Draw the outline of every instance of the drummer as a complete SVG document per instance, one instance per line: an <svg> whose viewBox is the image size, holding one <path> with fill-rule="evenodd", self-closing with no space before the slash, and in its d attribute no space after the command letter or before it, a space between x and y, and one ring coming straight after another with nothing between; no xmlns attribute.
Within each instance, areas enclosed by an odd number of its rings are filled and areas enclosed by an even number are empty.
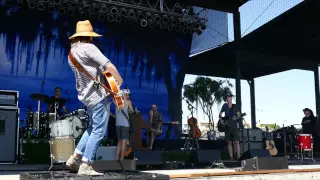
<svg viewBox="0 0 320 180"><path fill-rule="evenodd" d="M314 115L312 110L308 108L304 108L306 109L303 109L303 111L305 115L305 117L303 117L301 125L302 125L302 133L305 134L312 134L310 135L314 134L314 132L317 121L316 117Z"/></svg>
<svg viewBox="0 0 320 180"><path fill-rule="evenodd" d="M55 95L50 97L49 101L47 102L49 102L48 109L49 113L54 113L55 111L55 103L57 103L57 114L60 116L64 114L64 113L68 113L68 111L65 105L66 104L66 100L63 98L61 98L61 92L62 88L61 87L57 87L53 90L55 91Z"/></svg>

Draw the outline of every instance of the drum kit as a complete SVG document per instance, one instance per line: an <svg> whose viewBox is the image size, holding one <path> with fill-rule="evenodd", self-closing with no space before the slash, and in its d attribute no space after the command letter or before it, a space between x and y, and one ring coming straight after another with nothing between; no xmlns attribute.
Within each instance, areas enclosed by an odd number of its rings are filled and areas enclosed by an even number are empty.
<svg viewBox="0 0 320 180"><path fill-rule="evenodd" d="M88 114L84 108L78 109L71 113L60 116L57 111L58 109L58 105L62 103L65 104L66 100L62 98L50 98L46 95L42 94L31 94L31 99L38 101L38 112L33 112L29 107L29 117L31 113L32 118L28 117L28 126L37 132L32 134L36 135L35 136L43 138L49 138L50 149L51 155L50 154L51 161L51 165L50 169L52 168L54 163L65 163L68 159L73 153L75 148L75 138L80 137L87 127L88 119ZM44 102L49 105L49 104L54 106L54 112L50 113L40 112L40 108L41 102Z"/></svg>

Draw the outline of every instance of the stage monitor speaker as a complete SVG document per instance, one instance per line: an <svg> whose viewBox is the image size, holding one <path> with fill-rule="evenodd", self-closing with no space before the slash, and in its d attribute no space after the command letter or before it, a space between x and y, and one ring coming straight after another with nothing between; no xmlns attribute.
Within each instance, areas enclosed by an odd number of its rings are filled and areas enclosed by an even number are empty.
<svg viewBox="0 0 320 180"><path fill-rule="evenodd" d="M136 165L161 165L163 164L162 159L162 151L134 151L134 156L136 159Z"/></svg>
<svg viewBox="0 0 320 180"><path fill-rule="evenodd" d="M257 157L271 157L269 150L263 149L252 149L247 151L240 157L239 161L240 160L241 161L243 160L252 158Z"/></svg>
<svg viewBox="0 0 320 180"><path fill-rule="evenodd" d="M15 163L17 162L18 152L18 143L19 123L19 109L17 108L4 107L0 107L0 159L0 163Z"/></svg>
<svg viewBox="0 0 320 180"><path fill-rule="evenodd" d="M220 161L221 159L221 154L220 150L198 150L194 152L194 162L197 164L210 164L216 161Z"/></svg>
<svg viewBox="0 0 320 180"><path fill-rule="evenodd" d="M256 157L254 158L248 159L241 161L242 172L243 171L247 171L264 170L273 170L284 169L288 169L288 158L286 157Z"/></svg>

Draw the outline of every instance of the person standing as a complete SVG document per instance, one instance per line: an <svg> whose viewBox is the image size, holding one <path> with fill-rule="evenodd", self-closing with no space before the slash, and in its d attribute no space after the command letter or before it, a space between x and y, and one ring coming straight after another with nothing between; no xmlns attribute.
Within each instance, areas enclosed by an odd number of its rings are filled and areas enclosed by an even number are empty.
<svg viewBox="0 0 320 180"><path fill-rule="evenodd" d="M92 43L93 37L98 37L102 36L94 32L91 23L87 20L83 21L79 21L76 26L76 33L69 38L71 41L71 48L68 61L71 68L74 73L76 81L76 87L78 94L78 98L87 108L90 119L88 128L82 136L77 146L73 155L67 161L66 166L74 170L78 170L78 175L103 175L95 171L91 166L95 156L96 152L101 140L104 136L107 129L110 111L109 93L98 83L106 84L106 82L103 72L107 71L112 74L117 81L119 86L121 86L123 81L116 68L109 59L105 57L97 47ZM88 77L89 75L96 78L96 82ZM78 65L82 66L83 70Z"/></svg>
<svg viewBox="0 0 320 180"><path fill-rule="evenodd" d="M225 118L228 119L225 123L228 123L228 121L231 121L229 125L230 126L225 127L225 140L227 141L227 145L230 158L230 160L233 160L233 147L232 145L234 141L236 147L237 159L241 158L240 157L240 143L239 145L240 138L239 129L239 125L238 121L234 120L232 120L233 118L241 116L241 115L238 109L235 104L232 103L232 99L233 95L231 94L230 94L225 97L225 99L226 103L223 105L219 114L219 119L221 122L222 118L222 113L225 113Z"/></svg>
<svg viewBox="0 0 320 180"><path fill-rule="evenodd" d="M150 134L150 142L149 149L152 149L153 147L154 141L157 135L160 135L162 132L162 123L163 125L162 114L158 111L158 107L155 103L154 105L153 103L152 108L149 113L149 120L151 125Z"/></svg>
<svg viewBox="0 0 320 180"><path fill-rule="evenodd" d="M116 154L116 160L122 160L124 159L124 155L128 142L129 144L130 126L129 117L129 113L133 113L134 111L133 106L132 108L132 103L129 97L130 93L130 91L128 88L124 88L123 91L124 99L125 97L124 107L122 110L122 111L116 108L116 128L118 140Z"/></svg>

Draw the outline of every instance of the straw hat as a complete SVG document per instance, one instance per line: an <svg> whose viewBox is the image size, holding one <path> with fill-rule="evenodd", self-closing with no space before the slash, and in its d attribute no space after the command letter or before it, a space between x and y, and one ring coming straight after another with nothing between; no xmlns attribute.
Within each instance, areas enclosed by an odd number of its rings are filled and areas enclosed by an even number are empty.
<svg viewBox="0 0 320 180"><path fill-rule="evenodd" d="M84 36L94 37L98 37L102 36L98 34L93 31L93 28L90 22L88 21L90 20L87 20L83 21L78 21L77 25L76 26L76 33L70 37L69 38L70 40L76 38L74 37Z"/></svg>

